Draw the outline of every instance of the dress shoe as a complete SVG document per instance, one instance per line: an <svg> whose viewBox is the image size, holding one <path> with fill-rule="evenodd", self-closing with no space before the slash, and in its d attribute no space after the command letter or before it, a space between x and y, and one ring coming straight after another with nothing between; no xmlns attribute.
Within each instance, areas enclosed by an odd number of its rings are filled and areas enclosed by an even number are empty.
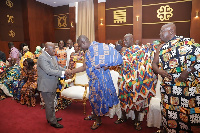
<svg viewBox="0 0 200 133"><path fill-rule="evenodd" d="M54 124L49 124L53 127L58 128L63 128L63 125L62 125L58 123Z"/></svg>
<svg viewBox="0 0 200 133"><path fill-rule="evenodd" d="M57 122L62 120L62 118L56 118ZM49 123L48 119L47 122Z"/></svg>
<svg viewBox="0 0 200 133"><path fill-rule="evenodd" d="M56 118L57 121L61 121L63 119L61 118Z"/></svg>

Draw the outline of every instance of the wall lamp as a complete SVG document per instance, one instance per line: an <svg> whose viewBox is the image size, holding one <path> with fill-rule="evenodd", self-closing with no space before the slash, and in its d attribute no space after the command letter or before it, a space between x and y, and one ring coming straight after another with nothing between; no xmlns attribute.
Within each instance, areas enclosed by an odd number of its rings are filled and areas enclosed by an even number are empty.
<svg viewBox="0 0 200 133"><path fill-rule="evenodd" d="M72 21L71 24L72 29L74 26Z"/></svg>
<svg viewBox="0 0 200 133"><path fill-rule="evenodd" d="M103 25L103 19L100 19L100 25Z"/></svg>
<svg viewBox="0 0 200 133"><path fill-rule="evenodd" d="M198 18L199 16L199 11L196 11L196 17L194 18Z"/></svg>
<svg viewBox="0 0 200 133"><path fill-rule="evenodd" d="M139 16L136 16L136 20L139 21Z"/></svg>

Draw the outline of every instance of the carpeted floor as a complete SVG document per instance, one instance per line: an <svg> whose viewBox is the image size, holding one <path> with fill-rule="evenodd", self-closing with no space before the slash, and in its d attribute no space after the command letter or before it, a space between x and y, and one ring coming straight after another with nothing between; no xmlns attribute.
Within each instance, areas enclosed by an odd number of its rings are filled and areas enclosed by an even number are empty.
<svg viewBox="0 0 200 133"><path fill-rule="evenodd" d="M108 117L104 116L102 119L102 124L98 129L94 130L94 131L90 129L94 121L87 121L83 120L85 116L83 113L83 107L81 102L73 102L70 106L63 110L58 110L60 111L56 112L56 117L61 117L64 119L58 123L62 124L65 127L61 129L56 129L48 124L45 117L45 110L40 108L42 107L37 103L36 107L27 107L26 105L22 105L14 100L11 100L11 98L7 98L1 101L0 102L0 133L94 133L92 132L99 133L127 133L131 132L148 133L153 133L158 130L156 129L158 128L148 128L146 122L146 117L142 124L142 130L140 131L135 130L134 126L133 125L133 121L129 119L126 123L124 123L117 125L113 123L117 120L117 119L116 115L112 120ZM88 114L91 112L91 108L88 101L87 101L86 114Z"/></svg>

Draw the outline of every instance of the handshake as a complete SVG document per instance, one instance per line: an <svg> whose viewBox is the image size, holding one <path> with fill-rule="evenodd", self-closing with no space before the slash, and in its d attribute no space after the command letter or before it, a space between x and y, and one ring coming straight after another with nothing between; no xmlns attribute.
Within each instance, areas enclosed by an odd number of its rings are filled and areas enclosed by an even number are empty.
<svg viewBox="0 0 200 133"><path fill-rule="evenodd" d="M73 74L73 70L67 69L65 71L65 75L69 75Z"/></svg>

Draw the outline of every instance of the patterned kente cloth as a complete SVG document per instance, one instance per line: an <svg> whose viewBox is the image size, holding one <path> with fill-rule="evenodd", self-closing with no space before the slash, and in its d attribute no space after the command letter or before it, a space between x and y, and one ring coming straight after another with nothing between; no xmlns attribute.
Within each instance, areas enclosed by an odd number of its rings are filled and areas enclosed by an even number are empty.
<svg viewBox="0 0 200 133"><path fill-rule="evenodd" d="M67 55L66 48L67 47L63 47L63 49L56 48L55 56L57 57L58 61L58 63L61 67L66 68Z"/></svg>
<svg viewBox="0 0 200 133"><path fill-rule="evenodd" d="M71 70L75 68L76 64L77 60L78 61L82 62L84 59L84 52L83 51L79 51L79 52L73 54L73 56L71 53L69 64L69 68L67 69L71 69Z"/></svg>
<svg viewBox="0 0 200 133"><path fill-rule="evenodd" d="M27 70L27 81L23 86L21 89L21 96L20 103L23 104L27 104L29 106L33 106L33 107L36 105L36 101L35 94L37 87L37 69L33 68L31 70Z"/></svg>
<svg viewBox="0 0 200 133"><path fill-rule="evenodd" d="M153 72L152 67L152 63L155 51L155 47L153 44L153 48L149 48L150 44L149 46L143 45L144 46L133 45L124 52L122 53L123 59L122 68L120 72L121 78L121 80L119 88L119 96L121 107L127 113L131 110L135 110L140 111L148 109L148 105L151 97L155 95L155 85L157 81Z"/></svg>
<svg viewBox="0 0 200 133"><path fill-rule="evenodd" d="M92 107L94 113L98 116L102 116L108 112L109 111L109 107L113 107L113 105L115 105L119 103L119 101L116 92L109 69L105 70L104 70L103 66L111 66L120 65L122 62L122 58L118 51L117 50L111 47L106 44L95 42L93 42L89 48L85 55L86 65L86 71L89 78L89 100Z"/></svg>
<svg viewBox="0 0 200 133"><path fill-rule="evenodd" d="M167 79L163 79L161 87L161 94L162 112L163 118L162 122L167 131L171 133L186 132L191 132L191 125L200 125L200 83L198 79L200 76L200 45L196 43L192 39L175 36L173 39L164 44L160 50L159 58L160 68L168 72L172 76L172 80ZM186 69L192 65L197 71L189 76L185 82L179 82L177 79L180 75L182 71Z"/></svg>
<svg viewBox="0 0 200 133"><path fill-rule="evenodd" d="M6 86L10 94L13 95L14 92L15 94L14 89L17 88L19 79L20 77L20 69L19 65L15 65L13 66L12 66L6 69L6 74L4 78L2 79L2 83Z"/></svg>

